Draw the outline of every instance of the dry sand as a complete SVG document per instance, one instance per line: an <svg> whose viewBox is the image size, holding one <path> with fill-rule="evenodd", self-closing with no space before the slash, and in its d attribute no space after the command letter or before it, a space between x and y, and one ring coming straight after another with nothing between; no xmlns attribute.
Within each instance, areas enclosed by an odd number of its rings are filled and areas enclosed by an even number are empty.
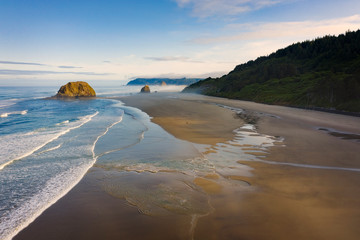
<svg viewBox="0 0 360 240"><path fill-rule="evenodd" d="M213 212L198 219L196 227L193 231L194 239L355 239L360 239L360 172L343 170L307 168L245 161L239 158L239 164L245 164L253 167L253 177L233 175L225 176L226 178L251 184L251 190L238 192L229 197L218 181L220 175L210 174L195 179L194 182L209 194ZM360 169L360 142L356 140L345 140L318 129L325 128L331 131L353 133L355 139L360 133L360 118L313 111L239 101L188 94L167 94L155 93L120 98L127 105L140 108L151 116L153 121L178 138L196 143L213 144L234 138L233 130L242 125L243 121L234 117L233 112L215 104L245 109L248 113L258 115L260 118L256 125L259 132L270 135L283 137L285 146L279 145L272 147L265 157L253 156L269 161L281 163L302 164ZM102 178L94 168L72 191L42 214L36 221L18 235L15 239L189 239L188 235L182 235L176 230L186 224L186 219L170 216L163 218L156 218L136 213L136 208L131 207L124 200L112 197L102 191L97 184ZM147 179L144 174L131 173L133 177ZM251 145L247 152L254 152Z"/></svg>

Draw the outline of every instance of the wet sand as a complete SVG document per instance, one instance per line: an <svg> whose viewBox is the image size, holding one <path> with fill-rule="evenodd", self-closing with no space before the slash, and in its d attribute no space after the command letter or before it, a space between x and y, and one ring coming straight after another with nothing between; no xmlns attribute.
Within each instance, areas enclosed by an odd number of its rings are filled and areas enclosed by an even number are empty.
<svg viewBox="0 0 360 240"><path fill-rule="evenodd" d="M192 142L203 144L214 144L232 139L234 136L233 130L237 128L244 123L239 119L234 118L234 113L228 109L209 104L205 104L200 101L190 101L182 99L182 95L177 94L157 93L148 95L140 94L135 96L120 98L126 105L133 106L142 110L149 114L152 117L152 121L162 127L168 132L178 138Z"/></svg>
<svg viewBox="0 0 360 240"><path fill-rule="evenodd" d="M254 168L254 177L245 179L258 189L248 194L243 194L241 199L234 200L233 204L227 200L226 205L220 198L218 203L212 204L222 206L221 210L199 221L194 239L357 239L360 235L360 230L357 225L360 221L360 172L304 168L268 164L257 162L239 161ZM354 134L360 134L360 118L322 112L260 104L251 102L232 100L188 94L177 96L181 99L178 105L187 102L190 107L194 102L211 105L215 103L246 110L250 113L258 115L260 119L256 125L260 133L284 137L284 143L287 147L272 147L266 157L268 161L351 168L360 168L360 141L342 139L317 129L321 127ZM128 104L135 106L143 110L153 117L152 109L142 104L140 99L131 98L122 100ZM170 127L163 123L158 123L165 128ZM154 100L154 104L160 104L159 100ZM191 136L185 140L193 141ZM207 229L219 229L211 232ZM238 215L242 216L239 223Z"/></svg>
<svg viewBox="0 0 360 240"><path fill-rule="evenodd" d="M221 104L246 110L248 114L255 114L260 118L256 124L259 133L285 138L282 144L273 146L264 155L256 151L253 146L243 146L246 152L263 161L251 161L239 158L237 164L253 167L252 176L247 176L240 174L212 173L190 180L195 185L201 188L210 204L208 209L200 209L197 213L198 219L183 213L173 214L161 214L161 210L155 214L146 214L118 195L107 192L100 186L103 179L112 179L119 175L118 171L104 170L94 167L74 189L47 210L27 228L13 239L214 239L358 239L360 232L358 225L360 221L360 171L350 171L360 169L360 143L355 139L343 139L318 128L325 128L335 132L348 133L354 135L360 135L360 118L306 110L259 104L248 102L186 94L155 94L130 96L120 99L127 105L139 108L153 117L152 121L158 124L177 138L200 144L213 144L230 140L235 137L233 130L245 123L240 119L235 117L232 111L215 104ZM163 172L155 173L120 173L119 183L125 181L136 181L145 188L160 181L169 181L174 178L182 182L189 180L179 173ZM194 194L196 201L204 203L203 195ZM333 167L333 169L310 168L311 165ZM230 185L222 185L225 179L232 181ZM296 167L289 164L302 164L308 167ZM351 170L341 170L335 168L346 168ZM244 183L239 188L237 183ZM277 163L290 165L277 165Z"/></svg>

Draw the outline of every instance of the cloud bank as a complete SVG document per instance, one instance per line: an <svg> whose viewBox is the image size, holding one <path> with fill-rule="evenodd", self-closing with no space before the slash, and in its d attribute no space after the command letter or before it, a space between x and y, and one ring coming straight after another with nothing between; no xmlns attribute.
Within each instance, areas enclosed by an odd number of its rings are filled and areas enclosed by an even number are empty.
<svg viewBox="0 0 360 240"><path fill-rule="evenodd" d="M4 64L19 65L26 65L41 66L47 66L49 65L38 63L27 62L23 62L7 61L0 61L0 64Z"/></svg>

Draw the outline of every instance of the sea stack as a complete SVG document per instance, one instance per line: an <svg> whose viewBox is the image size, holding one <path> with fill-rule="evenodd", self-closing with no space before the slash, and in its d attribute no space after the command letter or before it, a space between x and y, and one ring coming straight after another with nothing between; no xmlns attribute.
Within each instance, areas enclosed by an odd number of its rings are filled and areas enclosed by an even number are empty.
<svg viewBox="0 0 360 240"><path fill-rule="evenodd" d="M140 92L143 93L150 93L150 87L147 85L145 85L141 90Z"/></svg>
<svg viewBox="0 0 360 240"><path fill-rule="evenodd" d="M161 86L166 86L167 85L165 81L162 81L161 84Z"/></svg>
<svg viewBox="0 0 360 240"><path fill-rule="evenodd" d="M62 97L95 97L96 95L95 91L94 90L88 83L82 81L79 81L75 82L70 82L65 85L61 86L61 87L55 97L61 98Z"/></svg>

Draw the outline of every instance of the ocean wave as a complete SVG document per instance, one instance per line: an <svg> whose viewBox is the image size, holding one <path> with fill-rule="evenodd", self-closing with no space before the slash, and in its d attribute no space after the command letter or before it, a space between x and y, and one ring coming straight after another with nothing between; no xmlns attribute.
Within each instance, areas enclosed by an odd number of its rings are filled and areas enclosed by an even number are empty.
<svg viewBox="0 0 360 240"><path fill-rule="evenodd" d="M67 124L71 121L67 120L56 124L57 126Z"/></svg>
<svg viewBox="0 0 360 240"><path fill-rule="evenodd" d="M77 167L72 168L67 171L60 174L52 178L40 192L32 197L24 204L1 219L0 226L0 235L1 239L7 240L11 240L16 234L26 227L45 211L45 210L56 202L72 189L83 177L88 170L93 164L93 161L88 163Z"/></svg>
<svg viewBox="0 0 360 240"><path fill-rule="evenodd" d="M7 214L2 216L0 220L0 239L10 240L19 232L30 224L48 208L70 191L83 177L86 173L94 164L98 157L95 153L95 148L98 141L109 132L109 130L122 121L122 116L114 118L107 118L97 112L94 114L82 117L75 123L70 121L66 129L62 128L61 135L83 125L93 119L88 125L84 126L87 130L80 135L76 134L77 138L70 138L82 144L80 145L73 143L61 143L37 153L37 155L45 154L50 151L58 151L51 154L51 156L55 156L67 149L61 158L72 159L76 159L76 162L69 162L65 163L61 160L61 168L67 169L51 177L41 189L41 191L36 193L23 203L18 208L10 210ZM106 118L107 125L99 129L98 124L102 122ZM78 157L77 153L85 154ZM86 150L88 153L83 152L81 149ZM60 135L59 131L56 136ZM46 154L43 158L47 158ZM91 134L96 132L96 135ZM42 168L46 167L43 164ZM98 118L94 116L99 115Z"/></svg>
<svg viewBox="0 0 360 240"><path fill-rule="evenodd" d="M12 99L0 100L0 109L3 108L11 106L22 100L23 99L14 98Z"/></svg>
<svg viewBox="0 0 360 240"><path fill-rule="evenodd" d="M2 147L0 150L0 170L16 161L24 158L32 154L63 135L73 130L82 126L90 120L99 113L97 111L96 113L82 117L77 121L71 122L73 123L65 126L52 129L48 129L44 128L40 130L35 131L23 134L14 134L6 135L0 138L0 144Z"/></svg>
<svg viewBox="0 0 360 240"><path fill-rule="evenodd" d="M9 116L10 115L26 115L28 111L29 110L25 110L21 111L16 111L4 113L0 114L1 119L2 118L5 118Z"/></svg>

